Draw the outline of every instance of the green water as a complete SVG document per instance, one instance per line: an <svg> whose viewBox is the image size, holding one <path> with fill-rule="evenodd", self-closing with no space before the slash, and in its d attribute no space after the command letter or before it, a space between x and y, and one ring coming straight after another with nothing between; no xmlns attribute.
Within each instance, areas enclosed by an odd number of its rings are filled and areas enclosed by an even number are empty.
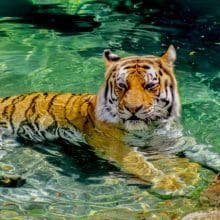
<svg viewBox="0 0 220 220"><path fill-rule="evenodd" d="M219 15L214 8L201 7L200 11L196 5L191 5L191 11L185 16L185 9L177 12L172 7L165 9L161 1L148 7L141 1L125 1L121 6L115 1L54 1L49 1L24 1L15 1L19 8L24 8L19 12L11 9L10 4L6 4L0 11L3 15L0 19L0 95L5 96L36 91L88 92L96 93L104 78L104 66L102 58L103 49L109 48L122 56L135 54L140 55L148 54L161 55L172 42L177 49L176 75L178 80L183 108L182 117L182 122L185 132L196 138L198 143L213 145L211 151L220 152L220 65L219 61L220 57L220 24ZM24 144L10 151L2 158L0 163L1 173L24 175L28 182L20 188L1 188L0 207L1 219L29 219L30 215L34 219L65 219L86 218L102 219L106 216L112 216L105 219L154 219L154 215L159 219L169 219L173 217L179 217L191 211L200 209L196 192L190 196L175 198L169 201L152 194L143 186L138 185L128 176L107 162L98 158L89 150L76 149L71 157L66 155L59 146L45 146ZM207 179L211 173L205 170L202 178ZM60 5L46 6L40 3L61 3Z"/></svg>

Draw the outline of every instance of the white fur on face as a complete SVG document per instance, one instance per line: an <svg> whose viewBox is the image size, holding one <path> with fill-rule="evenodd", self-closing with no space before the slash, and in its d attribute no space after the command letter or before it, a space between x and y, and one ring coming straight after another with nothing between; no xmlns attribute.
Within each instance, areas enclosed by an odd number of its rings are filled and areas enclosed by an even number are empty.
<svg viewBox="0 0 220 220"><path fill-rule="evenodd" d="M149 83L156 83L154 84L159 83L159 81L156 74L156 69L155 71L154 67L149 65L150 67L150 69L146 70L145 79L146 82Z"/></svg>
<svg viewBox="0 0 220 220"><path fill-rule="evenodd" d="M112 123L119 123L118 108L118 103L116 95L112 92L111 88L108 89L107 99L105 96L105 90L107 85L105 85L101 90L99 93L97 101L96 110L96 115L99 120ZM112 94L112 97L109 95Z"/></svg>
<svg viewBox="0 0 220 220"><path fill-rule="evenodd" d="M143 122L145 121L139 120L128 120L124 122L126 130L143 130L147 128L147 123Z"/></svg>
<svg viewBox="0 0 220 220"><path fill-rule="evenodd" d="M99 120L108 122L113 123L119 123L121 122L118 111L118 99L116 95L114 93L113 89L109 83L110 82L106 82L104 86L99 93L98 97L96 110L96 114ZM118 86L121 83L125 83L127 75L127 70L123 69L125 68L120 68L120 69L116 77L117 77L116 80ZM108 88L107 91L106 93L106 88Z"/></svg>

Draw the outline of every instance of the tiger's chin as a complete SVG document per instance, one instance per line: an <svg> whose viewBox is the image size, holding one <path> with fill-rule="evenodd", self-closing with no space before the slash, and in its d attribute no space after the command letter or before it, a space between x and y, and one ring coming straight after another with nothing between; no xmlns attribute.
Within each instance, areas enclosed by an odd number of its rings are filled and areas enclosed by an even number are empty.
<svg viewBox="0 0 220 220"><path fill-rule="evenodd" d="M143 130L147 128L147 124L142 120L126 120L124 123L125 129L128 130Z"/></svg>

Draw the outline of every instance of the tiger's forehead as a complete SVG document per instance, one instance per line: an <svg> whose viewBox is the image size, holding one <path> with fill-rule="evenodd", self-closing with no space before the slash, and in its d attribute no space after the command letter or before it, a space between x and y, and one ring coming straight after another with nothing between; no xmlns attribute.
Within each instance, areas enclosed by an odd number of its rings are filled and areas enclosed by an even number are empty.
<svg viewBox="0 0 220 220"><path fill-rule="evenodd" d="M131 70L131 71L137 69L135 70L143 69L148 70L153 68L156 69L160 68L160 67L162 64L160 58L155 56L152 56L148 55L150 56L134 56L123 58L118 62L118 69Z"/></svg>
<svg viewBox="0 0 220 220"><path fill-rule="evenodd" d="M146 74L148 78L152 78L156 77L156 73L159 68L160 64L158 57L148 56L144 57L140 57L131 57L127 58L123 61L122 61L118 67L118 71L117 78L119 79L123 79L125 80L129 74L137 73L138 74L143 75L143 77L146 77Z"/></svg>
<svg viewBox="0 0 220 220"><path fill-rule="evenodd" d="M120 60L116 62L108 69L106 74L107 78L113 76L113 78L122 79L126 80L126 79L129 74L136 73L142 73L138 75L140 76L149 78L147 79L154 78L159 78L164 75L174 80L173 66L169 65L166 64L161 58L156 56L149 55L147 56L133 56L121 58Z"/></svg>
<svg viewBox="0 0 220 220"><path fill-rule="evenodd" d="M129 69L129 68L120 67L118 71L117 78L122 78L126 79L129 74L131 74L136 73L144 76L146 74L152 77L155 77L156 75L156 70L153 65L148 65L146 69L145 68L140 70L141 69L138 69L142 67Z"/></svg>

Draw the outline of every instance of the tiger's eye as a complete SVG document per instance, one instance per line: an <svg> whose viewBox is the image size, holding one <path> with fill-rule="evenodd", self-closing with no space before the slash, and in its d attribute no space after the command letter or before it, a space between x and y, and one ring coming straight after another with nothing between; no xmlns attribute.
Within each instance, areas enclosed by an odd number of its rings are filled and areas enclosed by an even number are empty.
<svg viewBox="0 0 220 220"><path fill-rule="evenodd" d="M126 89L127 88L126 84L122 83L120 83L119 82L118 87L122 89Z"/></svg>
<svg viewBox="0 0 220 220"><path fill-rule="evenodd" d="M151 83L147 84L144 88L147 90L150 90L156 88L158 84L156 83Z"/></svg>

